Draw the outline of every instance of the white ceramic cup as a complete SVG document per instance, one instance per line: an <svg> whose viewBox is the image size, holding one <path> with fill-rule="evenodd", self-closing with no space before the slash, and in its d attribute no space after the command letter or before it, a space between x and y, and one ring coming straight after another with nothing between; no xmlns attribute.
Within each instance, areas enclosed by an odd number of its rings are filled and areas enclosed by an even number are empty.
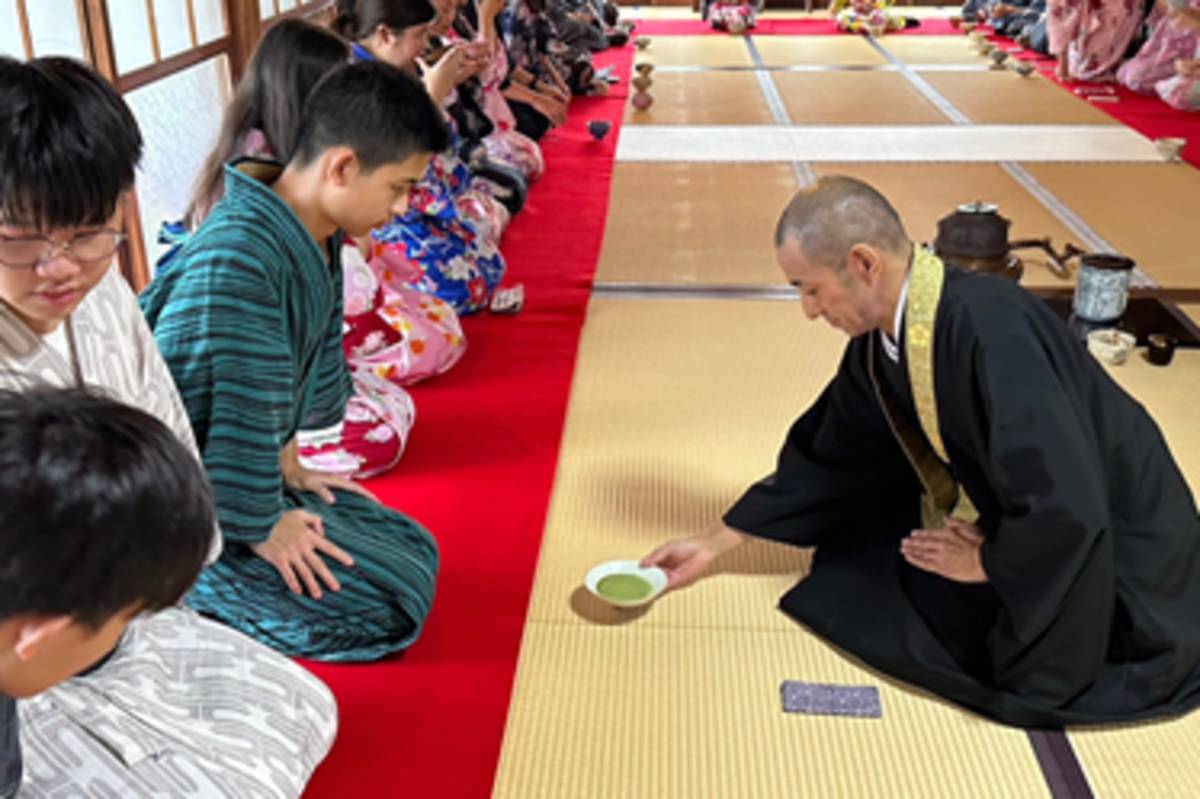
<svg viewBox="0 0 1200 799"><path fill-rule="evenodd" d="M667 585L667 575L662 569L655 567L642 568L636 560L612 560L597 565L588 571L585 577L584 584L588 591L606 603L623 608L636 608L651 602L665 590ZM651 589L648 595L639 599L623 600L606 596L600 593L598 587L600 580L611 575L629 575L639 577L647 582Z"/></svg>
<svg viewBox="0 0 1200 799"><path fill-rule="evenodd" d="M1124 363L1136 343L1135 337L1129 333L1112 328L1098 329L1088 334L1087 341L1088 350L1099 359L1111 365L1119 365Z"/></svg>

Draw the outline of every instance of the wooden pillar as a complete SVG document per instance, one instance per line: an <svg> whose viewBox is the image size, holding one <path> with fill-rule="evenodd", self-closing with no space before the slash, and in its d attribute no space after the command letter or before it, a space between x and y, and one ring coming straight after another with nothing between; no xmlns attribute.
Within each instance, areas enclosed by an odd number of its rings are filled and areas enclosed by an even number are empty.
<svg viewBox="0 0 1200 799"><path fill-rule="evenodd" d="M83 0L83 15L86 21L86 30L82 31L86 41L85 51L89 54L93 68L114 86L117 82L118 70L106 0ZM126 235L126 240L119 253L119 263L122 272L135 291L140 291L149 281L149 269L136 193L131 191L125 201L123 229Z"/></svg>
<svg viewBox="0 0 1200 799"><path fill-rule="evenodd" d="M223 0L226 20L230 38L230 69L233 85L237 85L241 78L261 35L262 28L258 3L245 0Z"/></svg>

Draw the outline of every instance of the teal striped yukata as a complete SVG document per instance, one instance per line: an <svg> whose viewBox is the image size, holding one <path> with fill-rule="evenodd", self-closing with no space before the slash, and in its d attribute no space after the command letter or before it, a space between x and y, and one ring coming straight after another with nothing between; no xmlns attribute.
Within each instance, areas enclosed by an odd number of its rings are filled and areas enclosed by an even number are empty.
<svg viewBox="0 0 1200 799"><path fill-rule="evenodd" d="M324 253L289 207L267 185L281 172L277 165L245 160L226 167L225 195L202 226L160 269L141 297L141 305L186 406L214 491L225 545L223 555L203 572L187 600L192 607L291 655L333 661L371 660L410 646L417 637L431 606L439 558L432 537L413 520L357 494L337 491L335 505L326 505L316 494L294 492L283 483L279 454L300 429L320 429L340 423L352 388L341 344L343 324L340 234L328 242ZM325 591L321 599L291 593L274 567L248 547L267 538L283 513L300 508L322 517L325 535L354 558L353 568L324 557L342 586L339 592Z"/></svg>

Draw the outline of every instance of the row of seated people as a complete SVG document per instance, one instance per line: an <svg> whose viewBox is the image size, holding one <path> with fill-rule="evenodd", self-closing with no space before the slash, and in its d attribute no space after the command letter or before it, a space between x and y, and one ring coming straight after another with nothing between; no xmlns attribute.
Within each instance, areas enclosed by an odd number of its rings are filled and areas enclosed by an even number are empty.
<svg viewBox="0 0 1200 799"><path fill-rule="evenodd" d="M962 11L964 19L988 24L998 33L1013 39L1030 51L1057 57L1059 79L1088 82L1117 81L1137 93L1157 95L1171 107L1186 111L1200 111L1200 0L1030 0L965 0ZM841 31L875 35L918 25L919 21L897 13L890 0L833 0L828 10ZM763 4L746 0L712 0L702 5L702 15L715 28L737 34L754 27Z"/></svg>
<svg viewBox="0 0 1200 799"><path fill-rule="evenodd" d="M0 796L47 796L66 789L107 796L296 797L332 745L338 723L335 699L323 684L290 658L365 662L402 651L417 639L430 611L440 566L435 538L415 521L379 502L358 480L396 466L414 417L406 386L452 369L466 351L459 316L495 308L506 269L499 240L544 166L538 140L564 121L571 96L605 90L590 54L629 35L602 6L557 20L542 0L436 0L341 0L327 27L291 18L268 29L232 99L184 220L166 228L172 245L139 298L112 267L144 140L124 99L85 66L68 59L0 60L0 250L0 427L0 482L8 500L0 517ZM589 40L560 33L572 21L598 34Z"/></svg>
<svg viewBox="0 0 1200 799"><path fill-rule="evenodd" d="M899 14L893 8L892 0L831 0L827 10L840 31L859 34L882 35L890 31L919 26L919 20ZM705 0L701 6L701 16L715 29L737 34L756 27L758 17L765 5L764 0Z"/></svg>
<svg viewBox="0 0 1200 799"><path fill-rule="evenodd" d="M1200 111L1200 2L1196 0L1097 0L1088 3L1070 0L967 0L963 8L963 17L988 23L999 33L1014 39L1030 50L1057 57L1059 79L1087 82L1118 82L1136 93L1157 95L1170 107L1191 112Z"/></svg>

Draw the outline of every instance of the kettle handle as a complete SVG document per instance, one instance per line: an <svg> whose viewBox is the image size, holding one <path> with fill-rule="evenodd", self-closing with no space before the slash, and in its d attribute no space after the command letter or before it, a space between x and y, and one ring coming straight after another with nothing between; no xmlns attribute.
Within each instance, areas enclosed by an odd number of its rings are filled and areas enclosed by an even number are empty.
<svg viewBox="0 0 1200 799"><path fill-rule="evenodd" d="M1067 242L1061 255L1054 250L1048 237L1039 239L1027 239L1015 241L1009 244L1009 249L1036 248L1045 252L1049 260L1047 265L1053 274L1062 279L1070 279L1070 269L1068 265L1068 261L1087 252L1072 244Z"/></svg>

